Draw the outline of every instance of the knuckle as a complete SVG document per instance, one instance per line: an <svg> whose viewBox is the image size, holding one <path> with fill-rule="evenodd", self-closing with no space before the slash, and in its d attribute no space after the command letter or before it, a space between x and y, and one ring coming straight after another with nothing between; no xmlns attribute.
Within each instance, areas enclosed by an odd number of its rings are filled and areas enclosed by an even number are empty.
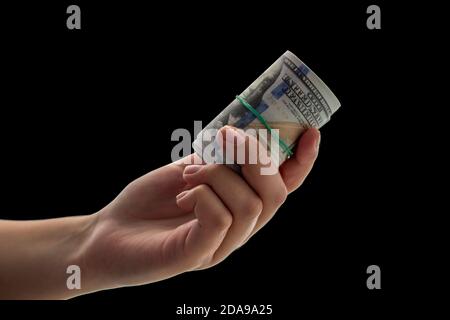
<svg viewBox="0 0 450 320"><path fill-rule="evenodd" d="M190 257L187 259L185 259L184 264L184 268L189 271L196 270L200 268L201 266L201 259L200 259L197 257Z"/></svg>
<svg viewBox="0 0 450 320"><path fill-rule="evenodd" d="M210 187L205 184L200 184L202 185L198 185L195 189L196 196L200 197L209 194L211 192Z"/></svg>
<svg viewBox="0 0 450 320"><path fill-rule="evenodd" d="M242 205L242 212L244 216L253 219L259 216L263 208L263 205L262 200L255 196L250 199L246 199Z"/></svg>
<svg viewBox="0 0 450 320"><path fill-rule="evenodd" d="M195 267L192 269L198 271L207 269L212 267L216 264L214 261L214 255L210 253L206 254L205 254L196 260Z"/></svg>
<svg viewBox="0 0 450 320"><path fill-rule="evenodd" d="M205 269L209 263L211 259L211 254L207 252L208 253L202 253L194 257L191 257L187 262L186 268L189 270L200 270Z"/></svg>
<svg viewBox="0 0 450 320"><path fill-rule="evenodd" d="M208 197L211 193L211 191L210 187L205 184L200 184L193 190L195 195L195 196L197 199L198 200Z"/></svg>
<svg viewBox="0 0 450 320"><path fill-rule="evenodd" d="M233 220L231 214L225 213L224 214L220 214L216 216L218 217L214 220L214 226L219 230L225 230L229 229L232 224Z"/></svg>
<svg viewBox="0 0 450 320"><path fill-rule="evenodd" d="M275 205L278 206L282 205L285 202L287 198L288 193L286 188L284 186L283 188L279 188L274 192L272 200Z"/></svg>

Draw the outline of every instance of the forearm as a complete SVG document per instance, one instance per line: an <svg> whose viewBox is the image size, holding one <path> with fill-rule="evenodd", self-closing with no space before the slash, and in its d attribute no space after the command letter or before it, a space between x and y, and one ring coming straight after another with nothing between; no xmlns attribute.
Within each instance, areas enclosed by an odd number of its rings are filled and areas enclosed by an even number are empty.
<svg viewBox="0 0 450 320"><path fill-rule="evenodd" d="M68 265L76 265L82 268L83 262L83 249L87 241L90 230L95 222L95 215L90 216L70 217L55 219L31 221L10 221L0 220L0 298L5 299L63 299L72 297L91 290L90 284L82 282L81 290L69 290L67 286L67 278L71 275L66 273Z"/></svg>

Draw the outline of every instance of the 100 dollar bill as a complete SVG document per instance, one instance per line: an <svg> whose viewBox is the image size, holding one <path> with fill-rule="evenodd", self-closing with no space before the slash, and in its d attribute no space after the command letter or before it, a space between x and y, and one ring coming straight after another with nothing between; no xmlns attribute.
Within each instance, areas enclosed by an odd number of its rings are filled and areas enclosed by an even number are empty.
<svg viewBox="0 0 450 320"><path fill-rule="evenodd" d="M204 135L208 131L216 131L227 124L244 130L251 129L266 129L268 125L272 129L276 129L280 140L292 150L302 132L311 127L319 128L329 121L332 115L340 106L338 99L319 77L313 72L297 57L288 50L243 92L239 96L255 110L252 111L236 98L210 123L200 132L193 144L194 151L207 163L223 163L222 155L214 139L210 139L212 135ZM279 165L290 155L286 150L277 146L275 156L276 161ZM257 114L265 120L265 124L258 118ZM248 130L254 132L259 130ZM270 141L266 144L270 146Z"/></svg>

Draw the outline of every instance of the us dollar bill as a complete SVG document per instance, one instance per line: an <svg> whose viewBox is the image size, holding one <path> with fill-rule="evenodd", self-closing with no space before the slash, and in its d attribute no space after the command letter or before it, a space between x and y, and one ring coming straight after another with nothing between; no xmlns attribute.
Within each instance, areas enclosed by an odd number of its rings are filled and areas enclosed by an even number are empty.
<svg viewBox="0 0 450 320"><path fill-rule="evenodd" d="M258 113L272 129L277 129L278 138L293 151L297 140L306 129L311 127L320 128L329 121L333 113L339 109L340 103L334 94L316 74L312 71L296 56L288 50L245 90L239 95L240 99L235 99L211 122L199 133L193 144L194 151L207 163L222 163L219 147L209 133L205 136L205 132L214 132L226 125L234 126L245 131L250 128L256 130L247 130L253 132L257 132L268 127L257 116ZM282 148L276 148L278 166L291 155ZM256 112L243 105L242 100L248 103Z"/></svg>

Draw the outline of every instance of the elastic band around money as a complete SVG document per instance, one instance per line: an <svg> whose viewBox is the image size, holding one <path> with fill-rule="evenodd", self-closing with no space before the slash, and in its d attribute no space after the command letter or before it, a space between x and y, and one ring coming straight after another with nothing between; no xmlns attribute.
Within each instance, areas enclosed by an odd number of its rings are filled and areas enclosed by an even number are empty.
<svg viewBox="0 0 450 320"><path fill-rule="evenodd" d="M236 98L243 106L253 113L254 116L263 124L266 129L270 131L271 135L275 137L279 143L284 153L285 153L290 157L293 153L289 146L286 144L270 126L266 121L262 115L254 108L243 98L238 95L237 94Z"/></svg>

